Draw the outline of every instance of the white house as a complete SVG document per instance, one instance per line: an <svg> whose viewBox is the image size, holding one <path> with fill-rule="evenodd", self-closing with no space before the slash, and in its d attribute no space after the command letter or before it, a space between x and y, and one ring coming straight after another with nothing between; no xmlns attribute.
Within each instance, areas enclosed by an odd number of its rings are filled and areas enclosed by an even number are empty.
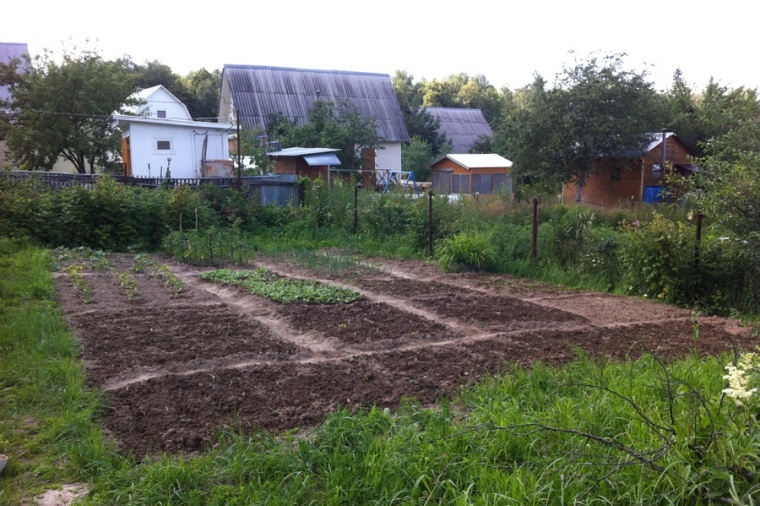
<svg viewBox="0 0 760 506"><path fill-rule="evenodd" d="M125 175L137 177L178 178L233 177L233 168L229 153L228 136L234 127L230 124L193 121L186 106L163 86L159 85L135 93L132 97L141 101L129 111L135 115L112 115L112 125L122 131L122 153Z"/></svg>
<svg viewBox="0 0 760 506"><path fill-rule="evenodd" d="M280 115L298 124L308 123L310 111L317 100L337 102L346 101L364 120L374 122L381 140L379 149L373 150L361 149L362 168L384 171L401 171L401 144L410 140L390 77L386 74L328 70L322 70L227 64L223 70L218 121L233 122L239 117L242 128L266 131L268 119L273 115ZM362 148L356 145L357 152ZM345 167L349 169L360 167Z"/></svg>

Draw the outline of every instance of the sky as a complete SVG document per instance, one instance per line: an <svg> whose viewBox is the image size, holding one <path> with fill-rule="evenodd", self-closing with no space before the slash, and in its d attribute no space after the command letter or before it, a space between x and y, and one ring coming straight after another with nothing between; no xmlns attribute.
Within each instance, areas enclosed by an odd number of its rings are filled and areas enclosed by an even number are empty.
<svg viewBox="0 0 760 506"><path fill-rule="evenodd" d="M726 87L760 88L760 65L756 56L760 43L757 33L759 4L753 0L692 1L546 0L471 0L457 1L385 0L381 2L334 0L311 1L297 0L227 0L219 3L133 0L124 3L84 0L9 0L0 9L0 42L27 42L32 57L50 49L57 56L64 46L98 50L106 60L128 55L136 62L160 61L182 76L199 68L222 69L226 63L395 74L396 70L406 70L416 81L440 79L463 71L471 76L482 75L497 88L517 89L530 83L538 73L551 83L563 67L594 54L625 53L624 69L645 72L658 90L670 89L677 68L694 91L702 91L712 77Z"/></svg>

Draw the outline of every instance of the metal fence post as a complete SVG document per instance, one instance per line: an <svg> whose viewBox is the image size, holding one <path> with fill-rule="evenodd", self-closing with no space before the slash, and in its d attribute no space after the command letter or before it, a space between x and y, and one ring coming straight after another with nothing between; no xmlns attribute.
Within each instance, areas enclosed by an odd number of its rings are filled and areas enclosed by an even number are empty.
<svg viewBox="0 0 760 506"><path fill-rule="evenodd" d="M531 261L534 262L536 261L537 253L537 246L538 224L538 215L537 211L538 207L538 199L534 197L532 201L533 207L533 213L532 232L531 255Z"/></svg>
<svg viewBox="0 0 760 506"><path fill-rule="evenodd" d="M429 191L428 214L428 248L429 256L433 258L433 200L434 194L432 190Z"/></svg>

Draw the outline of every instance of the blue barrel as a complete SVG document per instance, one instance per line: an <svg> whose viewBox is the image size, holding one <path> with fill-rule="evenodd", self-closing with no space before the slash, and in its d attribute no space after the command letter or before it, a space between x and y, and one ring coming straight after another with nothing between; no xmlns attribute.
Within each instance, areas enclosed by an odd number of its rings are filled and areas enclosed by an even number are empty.
<svg viewBox="0 0 760 506"><path fill-rule="evenodd" d="M644 193L644 197L643 201L646 203L655 203L662 202L662 186L646 186Z"/></svg>

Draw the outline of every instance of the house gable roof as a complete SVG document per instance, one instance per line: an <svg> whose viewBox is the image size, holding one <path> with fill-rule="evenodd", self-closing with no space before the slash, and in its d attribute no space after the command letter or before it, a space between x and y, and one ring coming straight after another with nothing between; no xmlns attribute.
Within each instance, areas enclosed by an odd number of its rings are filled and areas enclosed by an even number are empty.
<svg viewBox="0 0 760 506"><path fill-rule="evenodd" d="M395 92L389 75L383 74L328 70L318 70L227 64L223 68L222 101L228 88L233 105L239 112L242 124L249 128L266 128L266 122L271 115L279 113L289 120L301 125L308 122L310 110L317 99L335 102L347 100L365 120L375 119L379 135L385 142L407 142L409 138ZM220 106L220 114L224 107Z"/></svg>
<svg viewBox="0 0 760 506"><path fill-rule="evenodd" d="M452 153L468 153L478 139L483 136L493 137L493 131L483 115L481 109L459 108L427 107L426 111L434 117L438 118L440 122L439 132L445 135L452 144Z"/></svg>
<svg viewBox="0 0 760 506"><path fill-rule="evenodd" d="M162 85L157 85L152 87L139 90L129 97L140 101L140 104L126 108L129 113L136 114L145 115L148 110L150 116L155 117L156 111L162 108L171 110L171 117L167 119L189 120L193 120L185 104L180 100L166 88Z"/></svg>
<svg viewBox="0 0 760 506"><path fill-rule="evenodd" d="M461 166L467 169L490 168L511 168L513 164L511 161L497 154L448 154L435 161L432 165L435 165L445 159L449 159Z"/></svg>
<svg viewBox="0 0 760 506"><path fill-rule="evenodd" d="M653 150L662 144L663 138L663 132L653 132L647 134L649 141L644 144L640 149L629 149L625 151L625 156L631 158L640 158ZM669 142L671 138L681 144L683 144L674 132L665 132L665 139Z"/></svg>
<svg viewBox="0 0 760 506"><path fill-rule="evenodd" d="M0 42L0 63L7 64L11 62L11 60L18 58L29 57L28 47L26 43L22 43ZM4 86L0 86L0 101L6 101L10 96L10 92L8 88Z"/></svg>

